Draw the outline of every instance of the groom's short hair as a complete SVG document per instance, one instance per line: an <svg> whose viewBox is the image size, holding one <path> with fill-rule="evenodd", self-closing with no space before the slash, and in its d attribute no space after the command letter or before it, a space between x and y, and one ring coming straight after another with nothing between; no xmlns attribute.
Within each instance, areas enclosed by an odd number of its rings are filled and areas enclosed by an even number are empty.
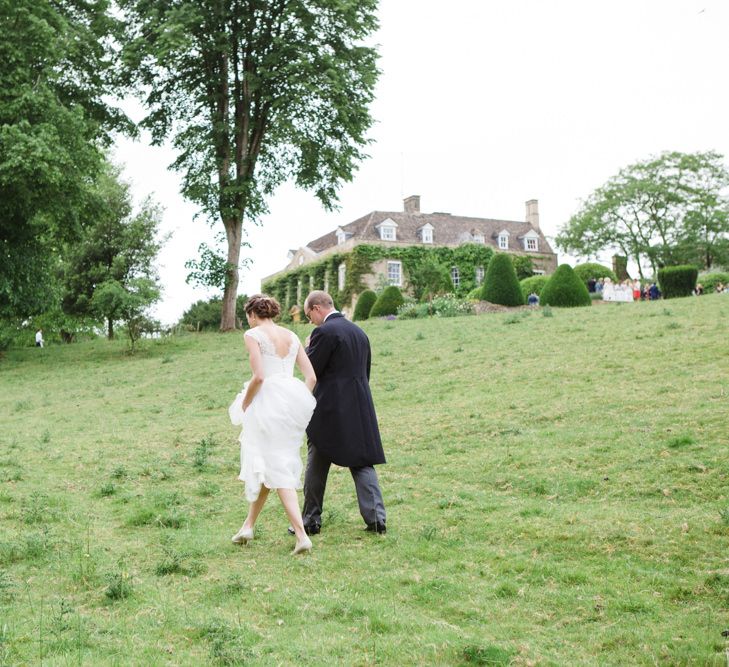
<svg viewBox="0 0 729 667"><path fill-rule="evenodd" d="M315 305L319 305L328 308L333 308L334 306L333 299L326 291L316 290L309 294L306 300L306 304L309 309Z"/></svg>

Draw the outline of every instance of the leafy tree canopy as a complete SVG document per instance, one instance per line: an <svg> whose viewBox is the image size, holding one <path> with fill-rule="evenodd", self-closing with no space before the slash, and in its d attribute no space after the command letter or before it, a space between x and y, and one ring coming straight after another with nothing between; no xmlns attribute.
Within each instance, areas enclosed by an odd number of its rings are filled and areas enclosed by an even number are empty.
<svg viewBox="0 0 729 667"><path fill-rule="evenodd" d="M378 73L375 50L361 44L376 29L375 0L197 0L119 0L128 18L128 34L124 51L127 80L135 82L145 94L149 114L142 124L151 130L154 143L161 143L171 136L179 155L172 166L183 174L182 194L199 205L210 220L221 220L227 239L226 275L221 329L234 327L243 218L256 221L266 210L266 199L283 181L292 180L300 187L313 191L327 209L336 204L336 192L341 183L350 180L367 142L365 134L372 122L368 109ZM219 269L221 261L201 263Z"/></svg>
<svg viewBox="0 0 729 667"><path fill-rule="evenodd" d="M574 215L556 238L557 247L589 258L604 250L617 250L637 263L642 278L644 265L650 266L654 276L659 266L695 262L706 268L729 263L729 198L729 172L723 163L722 156L713 152L686 154L678 152L668 152L625 168L590 195L578 213Z"/></svg>

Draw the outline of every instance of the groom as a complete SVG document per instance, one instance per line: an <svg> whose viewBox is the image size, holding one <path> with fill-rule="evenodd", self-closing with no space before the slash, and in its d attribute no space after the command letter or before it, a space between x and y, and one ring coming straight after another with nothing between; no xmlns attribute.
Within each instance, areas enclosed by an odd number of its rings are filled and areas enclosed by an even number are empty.
<svg viewBox="0 0 729 667"><path fill-rule="evenodd" d="M306 351L316 373L317 381L314 391L317 404L307 430L308 440L308 457L304 485L304 499L303 520L306 531L310 535L320 533L324 494L328 473L332 463L349 468L354 481L360 512L370 532L386 533L386 514L376 472L373 466L385 462L375 411L369 385L371 354L369 340L364 332L335 309L330 295L322 291L314 291L306 298L303 312L316 327L312 333Z"/></svg>

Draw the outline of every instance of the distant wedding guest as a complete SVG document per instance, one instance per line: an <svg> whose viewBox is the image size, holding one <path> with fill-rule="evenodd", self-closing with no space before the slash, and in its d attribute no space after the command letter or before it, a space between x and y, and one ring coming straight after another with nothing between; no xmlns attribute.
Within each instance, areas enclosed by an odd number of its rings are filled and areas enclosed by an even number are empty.
<svg viewBox="0 0 729 667"><path fill-rule="evenodd" d="M289 309L289 313L294 323L301 323L301 308L295 304Z"/></svg>
<svg viewBox="0 0 729 667"><path fill-rule="evenodd" d="M702 284L698 283L697 284L694 290L694 295L698 296L703 295L704 291Z"/></svg>
<svg viewBox="0 0 729 667"><path fill-rule="evenodd" d="M539 304L539 296L534 292L533 292L528 295L527 302L528 306L538 306Z"/></svg>
<svg viewBox="0 0 729 667"><path fill-rule="evenodd" d="M639 301L641 298L641 285L640 280L636 279L633 283L633 297L635 301Z"/></svg>
<svg viewBox="0 0 729 667"><path fill-rule="evenodd" d="M610 278L606 277L603 282L603 287L602 292L604 301L615 301L615 288Z"/></svg>
<svg viewBox="0 0 729 667"><path fill-rule="evenodd" d="M312 544L305 531L295 489L301 488L302 463L300 453L306 427L311 419L316 402L312 394L317 378L308 357L294 332L278 325L273 320L281 313L277 300L262 294L251 296L244 308L250 329L243 334L252 375L229 409L232 424L242 426L241 442L241 467L239 479L245 483L245 496L249 503L248 514L241 528L232 538L233 543L244 544L254 539L255 524L271 489L276 490L296 536L294 555L310 551ZM296 364L304 377L304 383L292 374Z"/></svg>
<svg viewBox="0 0 729 667"><path fill-rule="evenodd" d="M596 285L597 281L594 277L590 277L587 282L587 284L588 292L593 293L596 291Z"/></svg>
<svg viewBox="0 0 729 667"><path fill-rule="evenodd" d="M649 288L649 300L657 300L661 298L661 293L659 289L656 284L657 283L652 283Z"/></svg>
<svg viewBox="0 0 729 667"><path fill-rule="evenodd" d="M721 293L725 291L725 286L722 284L724 283L718 282L715 288L716 292L717 293Z"/></svg>
<svg viewBox="0 0 729 667"><path fill-rule="evenodd" d="M35 336L35 346L38 347L42 348L44 347L44 343L42 329L40 328L36 331Z"/></svg>
<svg viewBox="0 0 729 667"><path fill-rule="evenodd" d="M602 293L603 291L604 282L603 278L599 278L596 282L595 287L595 291L598 293Z"/></svg>

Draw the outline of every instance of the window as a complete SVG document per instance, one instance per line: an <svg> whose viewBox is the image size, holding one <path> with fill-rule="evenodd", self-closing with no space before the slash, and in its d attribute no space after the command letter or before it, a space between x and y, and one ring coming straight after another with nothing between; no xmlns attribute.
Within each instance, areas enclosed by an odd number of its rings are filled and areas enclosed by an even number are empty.
<svg viewBox="0 0 729 667"><path fill-rule="evenodd" d="M387 261L387 277L389 285L401 286L402 282L401 277L401 261Z"/></svg>
<svg viewBox="0 0 729 667"><path fill-rule="evenodd" d="M508 249L508 235L504 234L500 234L498 238L498 245L500 249Z"/></svg>
<svg viewBox="0 0 729 667"><path fill-rule="evenodd" d="M481 244L485 243L485 239L484 235L479 233L475 233L473 236L473 242Z"/></svg>
<svg viewBox="0 0 729 667"><path fill-rule="evenodd" d="M421 237L423 243L433 243L433 232L432 228L428 227L424 227L421 231Z"/></svg>
<svg viewBox="0 0 729 667"><path fill-rule="evenodd" d="M458 288L460 284L460 274L459 270L457 266L453 266L451 270L451 278L454 288Z"/></svg>
<svg viewBox="0 0 729 667"><path fill-rule="evenodd" d="M538 249L537 239L532 237L528 237L525 239L526 243L526 250L529 251L537 251Z"/></svg>
<svg viewBox="0 0 729 667"><path fill-rule="evenodd" d="M346 239L346 234L343 230L339 229L338 229L336 233L337 241L338 245L341 245L345 243Z"/></svg>
<svg viewBox="0 0 729 667"><path fill-rule="evenodd" d="M537 269L533 269L533 275L545 275L545 271L543 270Z"/></svg>
<svg viewBox="0 0 729 667"><path fill-rule="evenodd" d="M338 290L341 291L345 288L346 271L346 267L345 263L341 263L338 268Z"/></svg>
<svg viewBox="0 0 729 667"><path fill-rule="evenodd" d="M483 266L477 266L475 272L476 284L480 286L483 282L484 276L485 275L484 268Z"/></svg>
<svg viewBox="0 0 729 667"><path fill-rule="evenodd" d="M391 226L381 226L380 229L380 236L381 240L396 240L396 231L395 227Z"/></svg>

